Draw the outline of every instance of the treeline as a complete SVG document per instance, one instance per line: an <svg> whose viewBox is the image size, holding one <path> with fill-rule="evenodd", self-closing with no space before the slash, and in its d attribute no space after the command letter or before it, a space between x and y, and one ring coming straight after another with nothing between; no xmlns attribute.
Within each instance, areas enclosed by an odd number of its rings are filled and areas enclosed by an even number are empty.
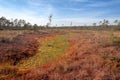
<svg viewBox="0 0 120 80"><path fill-rule="evenodd" d="M12 19L10 20L4 17L1 17L0 20L0 28L1 30L6 29L32 29L37 30L35 29L40 29L45 28L43 26L39 26L36 24L33 25L29 22L24 21L26 20L18 19Z"/></svg>
<svg viewBox="0 0 120 80"><path fill-rule="evenodd" d="M93 23L93 25L91 26L85 26L87 25L83 26L74 26L73 27L72 22L71 22L70 26L66 26L56 27L58 26L49 27L51 24L52 19L52 15L50 15L48 19L49 19L49 23L46 24L46 26L39 26L36 24L33 25L29 22L24 21L26 20L18 19L20 20L16 19L11 19L11 20L4 18L6 17L1 17L0 20L0 30L8 29L12 29L13 31L13 29L18 30L16 29L21 30L25 30L25 29L29 30L33 30L46 29L74 29L89 30L120 30L120 20L114 20L114 25L111 25L109 21L110 20L105 20L105 19L102 21L97 22L99 23Z"/></svg>
<svg viewBox="0 0 120 80"><path fill-rule="evenodd" d="M101 25L97 26L71 26L73 27L68 26L54 27L50 28L53 29L64 29L77 30L111 30L120 31L120 25L112 25L104 26Z"/></svg>
<svg viewBox="0 0 120 80"><path fill-rule="evenodd" d="M119 30L120 32L120 20L114 20L112 23L112 25L109 20L104 19L103 21L99 21L98 23L93 23L92 26L86 26L88 25L82 26L73 26L71 21L70 26L66 26L56 27L51 27L54 29L69 29L82 30L114 30L118 31Z"/></svg>

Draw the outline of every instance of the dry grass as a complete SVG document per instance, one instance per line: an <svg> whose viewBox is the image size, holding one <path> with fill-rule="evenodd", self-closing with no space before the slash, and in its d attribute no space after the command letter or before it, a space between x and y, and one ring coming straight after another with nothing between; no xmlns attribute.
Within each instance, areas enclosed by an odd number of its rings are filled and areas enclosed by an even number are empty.
<svg viewBox="0 0 120 80"><path fill-rule="evenodd" d="M13 39L14 38L19 35L24 33L28 31L25 30L0 30L0 42L11 42Z"/></svg>

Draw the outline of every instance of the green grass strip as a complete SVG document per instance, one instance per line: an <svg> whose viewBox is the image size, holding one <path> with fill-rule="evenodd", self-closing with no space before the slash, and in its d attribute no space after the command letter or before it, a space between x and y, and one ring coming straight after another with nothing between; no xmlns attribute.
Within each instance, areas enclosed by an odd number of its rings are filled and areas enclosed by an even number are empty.
<svg viewBox="0 0 120 80"><path fill-rule="evenodd" d="M70 44L69 43L67 40L67 36L68 37L71 35L69 34L66 34L62 35L58 35L52 38L47 38L43 39L45 38L39 40L40 44L37 54L35 56L28 58L24 60L22 60L18 63L17 67L24 69L29 69L27 68L38 66L45 63L49 61L51 61L61 56L62 54L63 56L64 51L68 48Z"/></svg>

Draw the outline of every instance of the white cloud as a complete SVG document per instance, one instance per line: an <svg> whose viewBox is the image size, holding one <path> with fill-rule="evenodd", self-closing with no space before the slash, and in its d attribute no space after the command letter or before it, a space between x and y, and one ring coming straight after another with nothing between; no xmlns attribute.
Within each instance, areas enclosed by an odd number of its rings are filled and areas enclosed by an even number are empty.
<svg viewBox="0 0 120 80"><path fill-rule="evenodd" d="M47 1L43 0L27 0L27 2L29 6L29 7L33 9L33 11L36 11L38 13L44 13L44 15L48 16L53 13L55 13L55 9L54 8L51 4L47 3Z"/></svg>
<svg viewBox="0 0 120 80"><path fill-rule="evenodd" d="M7 8L4 8L0 7L0 12L1 10L0 15L0 16L4 16L9 19L14 18L12 19L18 18L19 19L23 19L33 24L35 23L40 25L44 25L48 22L48 18L46 17L39 17L33 14L35 13L32 11L27 10L17 11ZM85 25L85 24L89 25L95 22L97 23L102 20L104 19L102 18L103 19L97 18L93 18L91 15L91 18L88 14L88 16L85 17L85 16L77 18L53 18L52 25L57 25L55 24L59 25L63 25L62 24L66 25L70 25L71 21L73 24L74 25ZM112 21L118 18L106 18L111 21ZM97 14L96 12L96 15L101 14L99 13ZM94 13L93 15L95 15ZM50 10L51 12L51 9Z"/></svg>
<svg viewBox="0 0 120 80"><path fill-rule="evenodd" d="M27 3L32 6L36 6L41 7L45 5L40 1L42 0L38 1L40 0L33 1L35 0L27 0Z"/></svg>
<svg viewBox="0 0 120 80"><path fill-rule="evenodd" d="M89 0L72 0L70 1L79 2L87 2Z"/></svg>
<svg viewBox="0 0 120 80"><path fill-rule="evenodd" d="M3 16L4 16L9 19L13 18L14 19L18 18L16 19L22 19L26 20L26 21L31 23L34 24L42 25L46 25L46 24L48 21L48 16L54 12L54 8L50 5L45 5L41 2L38 2L40 3L33 1L35 0L27 0L28 6L29 4L28 8L20 9L9 8L5 6L0 5L0 17ZM37 0L35 1L39 1L41 0Z"/></svg>
<svg viewBox="0 0 120 80"><path fill-rule="evenodd" d="M86 9L84 8L61 8L61 9L74 11L82 11Z"/></svg>
<svg viewBox="0 0 120 80"><path fill-rule="evenodd" d="M65 25L70 25L71 22L73 22L73 25L82 25L86 24L89 25L95 22L97 23L102 20L104 19L102 18L95 18L100 16L102 15L110 13L106 11L100 12L102 11L95 12L97 11L91 11L89 12L90 11L85 12L81 10L83 10L86 8L73 8L75 7L71 8L69 7L65 8L61 6L62 9L66 9L77 12L77 11L81 11L82 12L76 14L80 14L78 16L78 18L74 17L74 15L69 16L72 17L73 17L75 18L63 18L65 17L61 18L63 17L59 18L54 18L57 17L61 17L59 16L54 16L54 14L55 14L59 15L60 13L57 14L56 9L58 9L54 7L50 4L46 4L46 1L42 0L27 0L30 8L28 9L17 10L9 8L4 7L0 5L0 16L5 16L5 17L10 19L11 18L16 19L14 18L23 19L33 24L36 23L34 24L45 25L48 21L48 16L53 13L53 18L52 25L56 25L56 24L60 25L64 24ZM99 6L103 6L109 3L96 3L98 4L93 3L95 4L91 4L88 6L92 6L94 7ZM82 2L89 1L87 0L72 0L70 1ZM116 19L118 18L105 18L104 16L102 16L106 19L110 20L111 22ZM54 1L56 0L51 0Z"/></svg>
<svg viewBox="0 0 120 80"><path fill-rule="evenodd" d="M9 19L13 18L14 19L18 18L16 19L22 19L26 20L26 21L31 23L34 24L45 25L47 23L47 19L43 17L41 17L35 16L33 11L26 10L18 11L7 8L4 8L0 7L0 12L1 10L0 15L0 16L4 16Z"/></svg>
<svg viewBox="0 0 120 80"><path fill-rule="evenodd" d="M97 23L98 25L99 21L103 21L104 18L64 18L62 19L54 19L53 23L53 26L54 25L58 24L56 25L59 25L60 26L64 24L65 25L69 26L72 21L73 25L92 25L93 23ZM112 22L118 18L107 18L105 19L110 20L108 21L112 24L114 23ZM54 23L57 23L55 24Z"/></svg>
<svg viewBox="0 0 120 80"><path fill-rule="evenodd" d="M93 7L103 7L113 5L117 3L120 3L120 0L113 0L109 1L98 2L90 1L93 2L89 4L86 6Z"/></svg>

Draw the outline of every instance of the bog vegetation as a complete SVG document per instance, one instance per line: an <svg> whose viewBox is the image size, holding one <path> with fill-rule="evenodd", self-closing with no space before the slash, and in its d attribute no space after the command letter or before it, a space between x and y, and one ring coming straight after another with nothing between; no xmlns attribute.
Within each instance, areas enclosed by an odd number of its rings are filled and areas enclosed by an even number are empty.
<svg viewBox="0 0 120 80"><path fill-rule="evenodd" d="M45 26L40 26L36 24L33 25L28 22L24 20L13 19L9 20L4 17L0 17L0 80L119 80L120 78L120 22L119 20L115 20L113 25L111 25L109 21L104 19L104 20L97 23L93 23L93 26L73 26L73 22L70 22L70 27L68 26L55 27L50 26L52 21L52 15L48 17L49 21Z"/></svg>
<svg viewBox="0 0 120 80"><path fill-rule="evenodd" d="M52 61L53 60L57 58L58 57L62 56L62 55L67 47L69 46L69 44L66 39L69 35L70 34L65 34L67 35L58 35L60 36L57 35L51 38L52 37L48 37L44 39L40 39L40 41L38 38L38 42L40 42L40 47L38 47L38 50L35 56L31 57L27 59L21 60L16 66L21 68L24 69L29 69L27 68L38 66L46 62Z"/></svg>

